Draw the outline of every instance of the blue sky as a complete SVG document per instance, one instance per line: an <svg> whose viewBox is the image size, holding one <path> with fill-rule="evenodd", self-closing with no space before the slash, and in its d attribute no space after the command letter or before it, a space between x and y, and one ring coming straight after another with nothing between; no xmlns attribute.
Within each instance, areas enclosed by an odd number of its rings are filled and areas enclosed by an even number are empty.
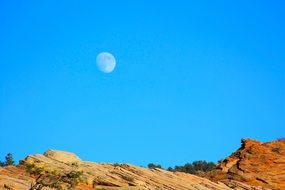
<svg viewBox="0 0 285 190"><path fill-rule="evenodd" d="M2 158L11 151L16 159L24 158L27 154L41 153L50 148L74 152L85 160L105 162L126 162L142 165L152 162L161 164L166 167L202 159L216 161L228 155L239 147L241 138L247 137L267 141L285 136L285 1L185 1L152 1L148 0L144 1L54 1L0 1L0 88L0 157ZM96 55L104 50L110 52L116 57L117 63L116 69L110 74L104 74L96 68Z"/></svg>

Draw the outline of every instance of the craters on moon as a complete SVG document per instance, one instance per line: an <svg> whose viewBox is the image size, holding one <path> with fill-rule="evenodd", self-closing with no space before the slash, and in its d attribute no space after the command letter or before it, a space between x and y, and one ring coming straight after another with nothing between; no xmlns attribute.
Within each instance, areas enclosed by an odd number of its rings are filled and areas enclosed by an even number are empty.
<svg viewBox="0 0 285 190"><path fill-rule="evenodd" d="M102 52L98 54L96 60L96 64L98 68L101 72L107 73L111 73L115 68L116 64L116 60L114 56L111 53L107 52Z"/></svg>

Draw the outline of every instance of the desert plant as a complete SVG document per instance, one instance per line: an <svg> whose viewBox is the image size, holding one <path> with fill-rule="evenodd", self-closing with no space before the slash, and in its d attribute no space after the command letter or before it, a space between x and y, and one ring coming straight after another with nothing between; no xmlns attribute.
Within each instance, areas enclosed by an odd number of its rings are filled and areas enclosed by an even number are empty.
<svg viewBox="0 0 285 190"><path fill-rule="evenodd" d="M5 165L5 163L1 161L0 162L0 167L4 167Z"/></svg>
<svg viewBox="0 0 285 190"><path fill-rule="evenodd" d="M171 167L169 167L168 166L167 171L173 171L175 170Z"/></svg>
<svg viewBox="0 0 285 190"><path fill-rule="evenodd" d="M44 172L44 168L42 167L36 166L35 164L31 163L24 163L25 168L27 173L29 173L31 175L37 176L43 174Z"/></svg>
<svg viewBox="0 0 285 190"><path fill-rule="evenodd" d="M5 162L0 161L0 166L3 166L1 167L11 165L15 165L14 158L13 160L13 155L10 153L8 153L5 157Z"/></svg>
<svg viewBox="0 0 285 190"><path fill-rule="evenodd" d="M45 174L41 174L37 177L36 182L35 184L32 184L30 190L40 190L44 187L55 188L53 189L60 190L67 189L71 190L75 188L78 183L86 181L85 180L82 176L83 172L81 171L70 171L70 172L63 174L58 173L60 172L46 172Z"/></svg>
<svg viewBox="0 0 285 190"><path fill-rule="evenodd" d="M199 160L200 161L195 161L191 163L186 163L185 165L181 166L176 166L173 168L169 167L168 170L169 171L176 171L183 172L187 173L196 174L200 172L205 172L210 171L216 168L216 164L212 162L208 162Z"/></svg>
<svg viewBox="0 0 285 190"><path fill-rule="evenodd" d="M152 163L149 163L148 166L149 169L161 168L160 169L162 168L161 165Z"/></svg>
<svg viewBox="0 0 285 190"><path fill-rule="evenodd" d="M25 163L24 165L26 169L27 173L36 177L36 183L32 184L31 185L30 190L40 190L45 187L53 188L57 190L70 189L74 189L78 183L82 183L86 181L86 180L83 176L83 172L81 171L77 171L73 170L69 172L65 173L60 172L55 170L51 171L46 171L43 167L37 166L33 163Z"/></svg>
<svg viewBox="0 0 285 190"><path fill-rule="evenodd" d="M62 177L62 181L69 184L70 186L70 188L72 188L76 186L77 185L79 184L77 183L82 183L86 181L85 177L84 179L82 175L84 174L83 173L82 171L72 171L66 174Z"/></svg>
<svg viewBox="0 0 285 190"><path fill-rule="evenodd" d="M6 165L14 165L15 163L13 157L14 156L10 153L8 153L5 158L6 162Z"/></svg>
<svg viewBox="0 0 285 190"><path fill-rule="evenodd" d="M113 166L116 167L120 167L122 165L118 163L114 163Z"/></svg>
<svg viewBox="0 0 285 190"><path fill-rule="evenodd" d="M55 175L45 174L41 174L36 178L36 182L35 184L31 184L30 190L40 190L45 187L53 188L57 190L63 190L62 185L60 182L61 178L61 176L59 175Z"/></svg>

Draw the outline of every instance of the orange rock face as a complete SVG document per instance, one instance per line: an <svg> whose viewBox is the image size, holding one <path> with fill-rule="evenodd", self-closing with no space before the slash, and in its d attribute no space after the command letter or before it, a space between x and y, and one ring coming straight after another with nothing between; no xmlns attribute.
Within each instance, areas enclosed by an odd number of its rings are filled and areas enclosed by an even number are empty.
<svg viewBox="0 0 285 190"><path fill-rule="evenodd" d="M230 156L222 161L218 166L216 170L208 173L208 177L213 180L218 181L222 181L229 184L231 180L235 180L241 182L254 186L259 186L264 188L268 188L276 190L285 190L285 140L281 140L264 143L255 140L247 139L242 139L242 146L235 152Z"/></svg>
<svg viewBox="0 0 285 190"><path fill-rule="evenodd" d="M216 170L207 173L203 173L203 178L189 174L178 172L172 172L159 169L149 169L135 166L128 164L116 164L98 163L82 161L79 157L72 153L60 151L50 150L42 154L31 155L27 157L17 166L12 166L0 167L0 189L11 190L53 190L57 188L47 184L56 184L53 182L59 182L65 190L72 183L72 179L80 179L74 178L76 170L81 173L82 180L76 185L75 190L159 190L271 190L285 190L285 141L281 140L266 143L262 143L254 140L243 139L241 148L225 159L219 164ZM39 184L45 184L44 188L40 188Z"/></svg>

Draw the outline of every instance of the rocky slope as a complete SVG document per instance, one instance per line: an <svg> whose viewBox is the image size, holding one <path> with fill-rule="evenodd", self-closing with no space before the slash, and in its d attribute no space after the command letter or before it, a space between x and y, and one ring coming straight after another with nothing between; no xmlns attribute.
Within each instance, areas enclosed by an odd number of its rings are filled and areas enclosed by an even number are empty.
<svg viewBox="0 0 285 190"><path fill-rule="evenodd" d="M222 161L215 170L205 173L201 177L179 172L171 172L159 169L148 169L127 164L114 164L98 163L82 161L79 157L71 153L60 151L50 150L42 154L31 155L22 160L18 166L7 166L0 169L0 189L11 190L49 190L53 189L102 190L211 190L229 190L233 189L238 190L285 190L285 141L282 140L264 143L249 139L243 139L241 148Z"/></svg>
<svg viewBox="0 0 285 190"><path fill-rule="evenodd" d="M241 147L235 152L227 158L222 161L218 166L216 170L210 172L205 176L212 180L217 181L221 181L231 186L232 181L230 180L235 180L249 185L256 186L278 190L285 190L285 140L280 140L264 143L255 140L247 139L243 139Z"/></svg>
<svg viewBox="0 0 285 190"><path fill-rule="evenodd" d="M171 172L159 169L148 169L127 164L112 164L96 163L83 161L78 157L71 153L60 151L49 150L43 154L38 154L29 156L20 162L19 166L8 166L0 169L0 189L11 190L34 190L41 189L45 190L58 189L64 189L91 190L95 189L100 190L229 190L233 189L240 190L244 189L249 190L263 189L254 187L235 181L231 181L230 187L220 182L213 182L207 179L184 173L176 172Z"/></svg>

